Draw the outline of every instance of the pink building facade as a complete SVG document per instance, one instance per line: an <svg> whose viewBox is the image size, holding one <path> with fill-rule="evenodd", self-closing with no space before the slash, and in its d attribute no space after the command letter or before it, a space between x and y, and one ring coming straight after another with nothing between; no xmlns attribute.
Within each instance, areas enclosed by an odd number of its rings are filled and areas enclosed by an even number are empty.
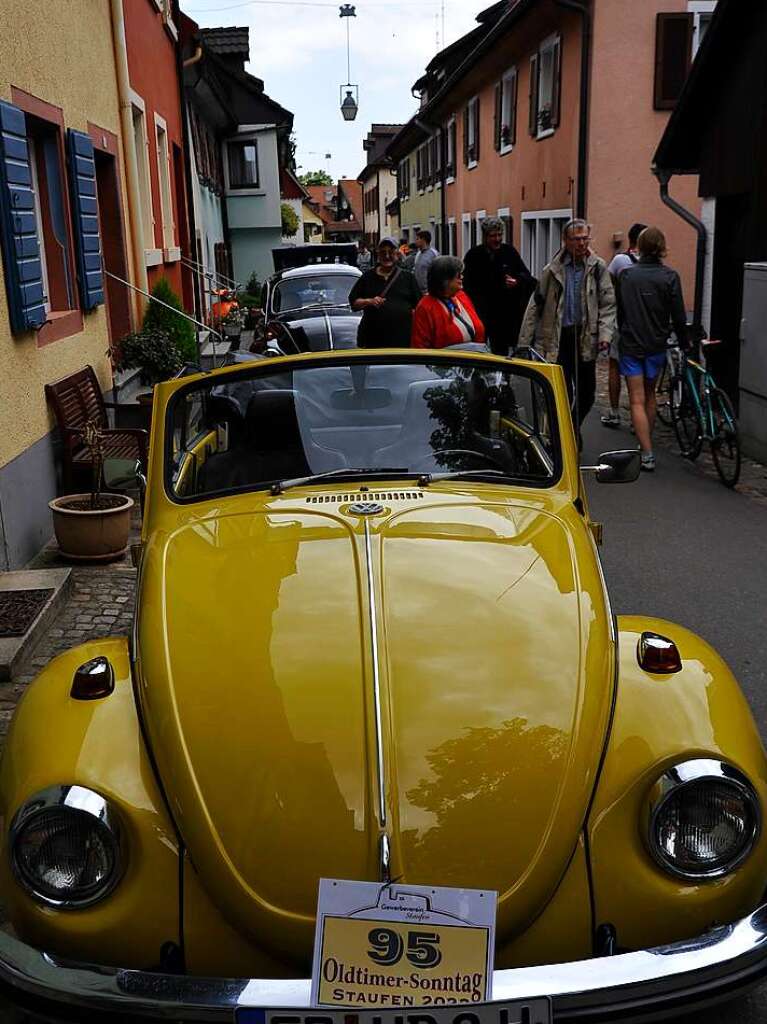
<svg viewBox="0 0 767 1024"><path fill-rule="evenodd" d="M427 99L418 118L444 130L443 153L447 164L440 238L443 250L461 255L481 238L480 223L485 216L500 216L507 224L507 234L536 276L559 247L561 227L581 211L593 226L594 250L608 260L626 246L628 226L637 221L660 226L667 234L670 262L682 275L688 309L693 305L696 233L661 201L658 182L651 170L652 157L714 8L716 0L592 0L589 11L593 35L590 62L585 187L579 189L581 125L582 17L554 0L540 0L532 5L510 4L462 66ZM697 198L695 181L673 181L672 195L696 216L712 222L711 205ZM580 192L586 203L579 211Z"/></svg>

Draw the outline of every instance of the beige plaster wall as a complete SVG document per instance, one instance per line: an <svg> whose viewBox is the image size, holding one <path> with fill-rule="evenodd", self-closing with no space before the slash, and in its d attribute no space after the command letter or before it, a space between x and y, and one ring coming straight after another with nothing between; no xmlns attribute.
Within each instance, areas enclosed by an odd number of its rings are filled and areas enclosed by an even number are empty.
<svg viewBox="0 0 767 1024"><path fill-rule="evenodd" d="M0 97L10 101L12 85L63 109L65 126L87 132L89 121L120 136L119 109L108 0L0 0ZM44 399L43 386L89 363L95 368L104 389L111 385L111 368L107 353L109 345L105 306L83 316L83 331L40 347L35 333L12 335L9 328L5 282L0 284L0 467L6 464L47 433L53 424ZM126 246L130 246L124 179L122 200ZM120 167L124 175L124 160L121 146Z"/></svg>
<svg viewBox="0 0 767 1024"><path fill-rule="evenodd" d="M687 12L687 0L600 0L595 4L594 39L587 209L592 224L595 250L609 260L614 252L613 234L623 233L620 249L625 248L627 228L634 222L658 225L666 234L669 249L668 262L681 273L687 309L693 305L696 233L660 201L658 182L651 172L652 159L671 112L653 110L656 17L659 12ZM673 178L670 193L698 217L702 207L697 195L697 177Z"/></svg>

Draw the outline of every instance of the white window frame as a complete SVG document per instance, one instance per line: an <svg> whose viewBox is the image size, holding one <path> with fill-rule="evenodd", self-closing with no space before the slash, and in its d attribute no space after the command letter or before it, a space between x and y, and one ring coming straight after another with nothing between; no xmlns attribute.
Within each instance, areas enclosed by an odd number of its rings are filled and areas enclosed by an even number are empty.
<svg viewBox="0 0 767 1024"><path fill-rule="evenodd" d="M522 258L533 276L539 277L543 268L561 247L561 230L565 223L573 219L572 209L553 209L540 211L526 211L521 213L520 240ZM544 246L544 239L548 231L548 245ZM554 238L556 238L556 248L552 247Z"/></svg>
<svg viewBox="0 0 767 1024"><path fill-rule="evenodd" d="M518 67L515 65L504 74L501 79L501 98L500 121L498 126L499 138L499 151L500 155L505 155L513 150L514 147L512 143L504 143L502 140L502 131L504 124L511 125L513 111L510 109L511 103L512 90L507 88L512 81L516 79L516 87L518 93Z"/></svg>
<svg viewBox="0 0 767 1024"><path fill-rule="evenodd" d="M471 247L471 225L472 217L470 213L463 213L462 218L461 247L462 251L460 255L465 256L468 251Z"/></svg>
<svg viewBox="0 0 767 1024"><path fill-rule="evenodd" d="M224 155L224 167L225 189L227 194L243 196L249 195L254 196L266 196L266 189L261 186L262 177L261 162L261 156L258 143L259 132L256 126L249 125L241 127L237 134L225 140L226 151ZM230 143L252 143L256 146L256 163L258 170L259 185L255 187L249 186L240 187L231 185L229 167L229 152L228 148ZM268 130L268 127L263 129Z"/></svg>
<svg viewBox="0 0 767 1024"><path fill-rule="evenodd" d="M453 174L446 177L446 184L451 184L455 182L455 171L457 170L456 157L456 153L451 151L451 146L454 150L453 141L457 141L456 116L452 115L448 120L446 124L446 130L447 134L446 141L446 166L452 166L454 170Z"/></svg>
<svg viewBox="0 0 767 1024"><path fill-rule="evenodd" d="M453 232L452 230L456 225L456 217L448 217L448 255L458 256L456 252L452 252L452 236Z"/></svg>
<svg viewBox="0 0 767 1024"><path fill-rule="evenodd" d="M693 14L692 58L694 59L697 54L701 41L701 26L702 16L711 15L715 12L717 4L717 0L688 0L687 8L689 13Z"/></svg>
<svg viewBox="0 0 767 1024"><path fill-rule="evenodd" d="M478 124L476 116L478 105L479 96L477 93L467 101L467 123L469 138L473 143L475 148L478 135ZM476 158L468 160L467 166L467 170L472 170L478 166L478 160Z"/></svg>
<svg viewBox="0 0 767 1024"><path fill-rule="evenodd" d="M39 256L41 264L41 276L44 292L44 305L47 314L51 312L49 284L41 209L40 188L37 169L36 146L34 139L27 137L27 146L30 169L32 189L34 196L34 212L39 242Z"/></svg>
<svg viewBox="0 0 767 1024"><path fill-rule="evenodd" d="M538 57L537 109L539 117L543 106L542 101L542 87L543 77L542 73L544 53L551 51L552 57L551 94L549 104L549 108L553 107L554 92L557 87L554 71L553 53L560 37L557 32L548 37L539 45L537 53ZM555 128L541 129L539 124L537 130L536 139L544 139L554 134ZM560 58L561 56L561 41L560 43Z"/></svg>
<svg viewBox="0 0 767 1024"><path fill-rule="evenodd" d="M173 199L171 183L170 146L166 121L156 111L154 117L157 165L160 190L163 247L166 253L176 248L176 237L173 210Z"/></svg>
<svg viewBox="0 0 767 1024"><path fill-rule="evenodd" d="M504 221L505 227L506 229L504 233L505 234L504 241L507 244L511 245L512 241L510 228L511 226L511 211L509 207L498 208L496 216Z"/></svg>
<svg viewBox="0 0 767 1024"><path fill-rule="evenodd" d="M158 266L163 260L163 250L155 245L155 221L150 166L149 138L147 129L146 106L142 97L131 89L129 96L132 110L132 121L134 129L134 143L136 147L136 157L139 173L140 209L144 240L145 266ZM136 126L137 122L139 126L139 136L137 139Z"/></svg>
<svg viewBox="0 0 767 1024"><path fill-rule="evenodd" d="M482 222L487 216L487 211L483 209L475 212L475 218L476 228L475 228L477 243L482 239Z"/></svg>

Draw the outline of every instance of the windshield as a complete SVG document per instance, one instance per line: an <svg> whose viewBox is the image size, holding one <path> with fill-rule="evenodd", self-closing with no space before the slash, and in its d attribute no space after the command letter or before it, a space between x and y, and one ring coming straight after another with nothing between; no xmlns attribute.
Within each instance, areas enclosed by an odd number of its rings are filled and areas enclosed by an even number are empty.
<svg viewBox="0 0 767 1024"><path fill-rule="evenodd" d="M284 279L275 286L272 298L272 312L277 313L325 305L330 306L348 305L349 294L357 279L357 275L335 273L331 274L319 272L316 274Z"/></svg>
<svg viewBox="0 0 767 1024"><path fill-rule="evenodd" d="M553 402L547 383L532 370L526 372L467 362L371 362L324 364L237 375L224 383L208 380L176 395L170 409L172 428L167 441L168 483L172 496L184 500L198 500L212 494L264 488L321 474L331 474L328 482L376 475L399 477L467 473L474 479L498 480L505 478L529 486L548 486L558 477Z"/></svg>

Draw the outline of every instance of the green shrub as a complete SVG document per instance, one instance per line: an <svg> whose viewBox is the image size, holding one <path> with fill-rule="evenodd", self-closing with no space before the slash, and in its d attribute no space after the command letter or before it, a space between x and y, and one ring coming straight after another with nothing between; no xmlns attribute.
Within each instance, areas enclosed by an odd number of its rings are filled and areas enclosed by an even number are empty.
<svg viewBox="0 0 767 1024"><path fill-rule="evenodd" d="M241 291L236 294L236 299L240 308L242 309L249 308L261 308L261 299L260 294L255 294L245 291Z"/></svg>
<svg viewBox="0 0 767 1024"><path fill-rule="evenodd" d="M246 284L245 291L252 296L260 296L262 289L262 283L254 270L250 276Z"/></svg>
<svg viewBox="0 0 767 1024"><path fill-rule="evenodd" d="M150 301L145 312L142 328L166 333L175 345L182 362L196 362L198 357L195 331L192 323L156 302ZM181 302L165 277L160 277L152 291L153 296L177 310L184 311Z"/></svg>
<svg viewBox="0 0 767 1024"><path fill-rule="evenodd" d="M300 226L300 220L294 208L287 203L282 202L281 205L281 215L282 233L284 237L292 237L296 235Z"/></svg>
<svg viewBox="0 0 767 1024"><path fill-rule="evenodd" d="M115 365L116 369L121 370L137 368L141 370L142 383L149 385L171 378L180 370L184 362L176 344L165 331L144 327L141 331L125 336L119 343Z"/></svg>

